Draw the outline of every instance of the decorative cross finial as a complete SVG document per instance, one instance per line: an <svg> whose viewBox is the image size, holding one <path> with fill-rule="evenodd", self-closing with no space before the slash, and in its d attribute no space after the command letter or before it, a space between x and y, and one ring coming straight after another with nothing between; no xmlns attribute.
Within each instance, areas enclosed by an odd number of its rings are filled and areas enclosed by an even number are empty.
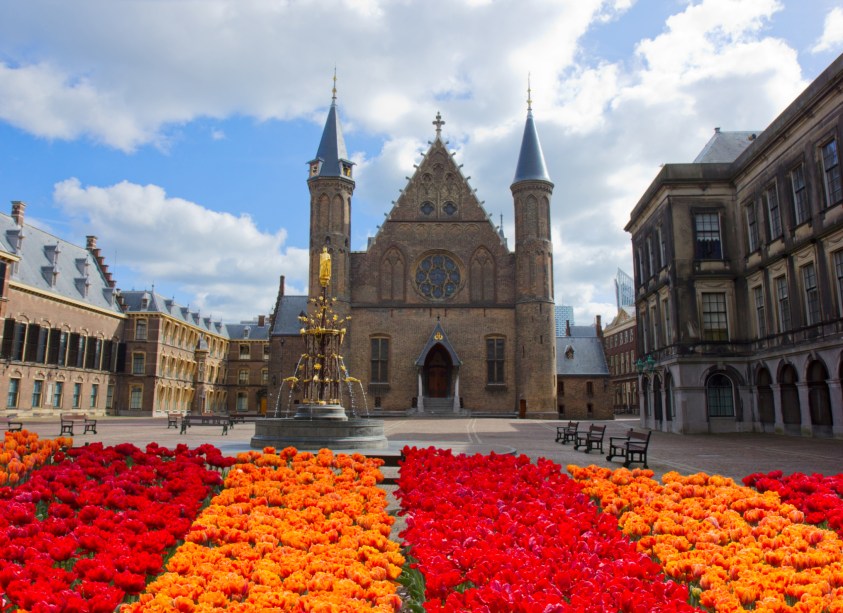
<svg viewBox="0 0 843 613"><path fill-rule="evenodd" d="M333 81L332 96L332 100L336 102L336 96L337 92L336 85L337 79L336 70L336 66L335 64L334 70Z"/></svg>
<svg viewBox="0 0 843 613"><path fill-rule="evenodd" d="M531 95L530 73L528 73L528 96L527 100L528 106L528 111L532 110L531 106L532 102Z"/></svg>
<svg viewBox="0 0 843 613"><path fill-rule="evenodd" d="M441 115L438 110L435 120L431 123L436 127L436 134L438 138L441 134L441 128L446 122L441 119Z"/></svg>

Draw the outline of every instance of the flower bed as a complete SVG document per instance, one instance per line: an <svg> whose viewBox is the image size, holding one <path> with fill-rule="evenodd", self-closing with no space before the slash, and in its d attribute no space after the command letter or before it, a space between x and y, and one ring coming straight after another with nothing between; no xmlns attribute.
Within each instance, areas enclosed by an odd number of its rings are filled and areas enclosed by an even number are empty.
<svg viewBox="0 0 843 613"><path fill-rule="evenodd" d="M397 493L408 522L402 535L426 583L426 611L508 611L523 612L690 611L688 587L665 579L660 567L619 532L615 517L603 513L582 493L581 486L563 474L559 465L543 459L532 465L526 456L454 456L448 450L406 448Z"/></svg>
<svg viewBox="0 0 843 613"><path fill-rule="evenodd" d="M744 478L743 483L760 491L775 491L783 501L792 504L805 514L805 520L809 523L828 527L836 531L839 536L843 537L843 473L831 476L819 474L806 475L798 472L785 477L781 471L774 471L767 474L755 473Z"/></svg>
<svg viewBox="0 0 843 613"><path fill-rule="evenodd" d="M606 513L617 516L619 525L625 533L638 539L638 549L660 561L669 577L692 583L700 603L714 611L729 612L749 609L771 613L785 611L841 613L843 609L843 543L834 532L805 524L803 512L782 501L775 492L760 493L723 477L701 473L684 477L674 473L664 474L662 486L652 478L652 471L619 469L614 471L594 466L585 468L569 465L568 470L589 495L597 498Z"/></svg>
<svg viewBox="0 0 843 613"><path fill-rule="evenodd" d="M378 468L381 462L358 455L334 455L327 449L315 455L288 448L279 453L268 447L263 453L253 452L238 455L238 464L228 473L224 489L196 520L186 538L167 564L168 571L150 584L137 603L124 606L122 612L196 611L396 611L401 605L395 582L404 563L397 544L388 539L393 521L386 513L385 492L375 486L383 478Z"/></svg>
<svg viewBox="0 0 843 613"><path fill-rule="evenodd" d="M72 438L60 437L53 439L39 439L38 435L27 430L12 432L6 432L3 446L0 452L0 486L7 485L15 485L25 480L32 471L49 462L54 455L62 450L72 446Z"/></svg>
<svg viewBox="0 0 843 613"><path fill-rule="evenodd" d="M14 487L0 488L0 559L5 560L0 572L0 610L11 606L33 611L110 612L127 596L142 591L148 579L162 570L162 556L184 535L212 488L223 480L218 472L205 468L206 463L222 467L226 462L215 448L206 445L194 451L182 446L173 451L151 444L145 452L130 444L104 448L100 442L68 450L65 457L55 456L57 462L34 471L27 482Z"/></svg>

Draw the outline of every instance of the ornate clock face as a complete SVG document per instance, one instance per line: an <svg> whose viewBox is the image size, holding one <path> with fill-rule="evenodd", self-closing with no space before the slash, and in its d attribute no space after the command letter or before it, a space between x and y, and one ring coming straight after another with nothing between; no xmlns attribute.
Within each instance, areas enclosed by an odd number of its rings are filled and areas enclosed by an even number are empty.
<svg viewBox="0 0 843 613"><path fill-rule="evenodd" d="M453 259L445 254L437 253L423 258L416 267L415 282L420 293L425 297L432 300L443 300L451 298L459 288L461 279L459 267Z"/></svg>

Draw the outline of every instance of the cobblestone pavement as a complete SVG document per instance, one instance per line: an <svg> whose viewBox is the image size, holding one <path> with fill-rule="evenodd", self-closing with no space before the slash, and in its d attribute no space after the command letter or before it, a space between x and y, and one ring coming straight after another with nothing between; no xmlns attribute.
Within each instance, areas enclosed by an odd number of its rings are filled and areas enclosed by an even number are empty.
<svg viewBox="0 0 843 613"><path fill-rule="evenodd" d="M649 449L649 467L659 476L671 470L687 474L702 471L724 475L737 480L753 472L779 469L787 473L796 472L832 474L843 472L843 440L812 438L767 434L688 435L653 432ZM404 445L449 447L468 452L505 452L513 450L533 458L545 457L564 466L570 464L620 467L621 460L606 461L605 453L575 451L572 444L554 443L556 427L564 422L497 418L386 418L384 431L390 442L390 453L397 454ZM194 447L207 442L232 455L250 449L249 443L254 431L254 424L238 424L223 437L220 426L195 426L182 436L177 429L167 428L167 420L162 418L106 417L98 419L97 434L75 432L74 445L97 441L110 444L131 442L141 447L153 441L169 448L181 443ZM23 418L24 427L44 437L56 437L60 429L58 419ZM620 418L606 423L607 427L604 449L608 452L608 437L621 435L631 427L637 426L637 419Z"/></svg>

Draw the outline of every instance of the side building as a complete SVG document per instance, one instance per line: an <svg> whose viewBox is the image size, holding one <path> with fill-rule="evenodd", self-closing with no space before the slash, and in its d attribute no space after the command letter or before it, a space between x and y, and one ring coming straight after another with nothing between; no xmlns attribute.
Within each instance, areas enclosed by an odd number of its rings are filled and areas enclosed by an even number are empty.
<svg viewBox="0 0 843 613"><path fill-rule="evenodd" d="M644 370L648 365L638 359L635 308L630 306L619 307L617 315L604 330L604 347L610 375L610 383L612 390L612 402L614 413L638 413L638 369Z"/></svg>
<svg viewBox="0 0 843 613"><path fill-rule="evenodd" d="M574 326L567 324L565 328L565 334L556 338L557 356L557 411L559 419L588 420L600 420L613 419L612 391L610 385L610 375L604 352L601 320L598 314L595 326Z"/></svg>
<svg viewBox="0 0 843 613"><path fill-rule="evenodd" d="M841 55L762 132L725 132L718 130L692 164L665 164L634 208L626 230L632 234L638 337L638 360L647 365L640 374L639 399L642 426L681 433L759 431L843 437L843 340L843 184L841 180L840 145L843 128L843 59Z"/></svg>

